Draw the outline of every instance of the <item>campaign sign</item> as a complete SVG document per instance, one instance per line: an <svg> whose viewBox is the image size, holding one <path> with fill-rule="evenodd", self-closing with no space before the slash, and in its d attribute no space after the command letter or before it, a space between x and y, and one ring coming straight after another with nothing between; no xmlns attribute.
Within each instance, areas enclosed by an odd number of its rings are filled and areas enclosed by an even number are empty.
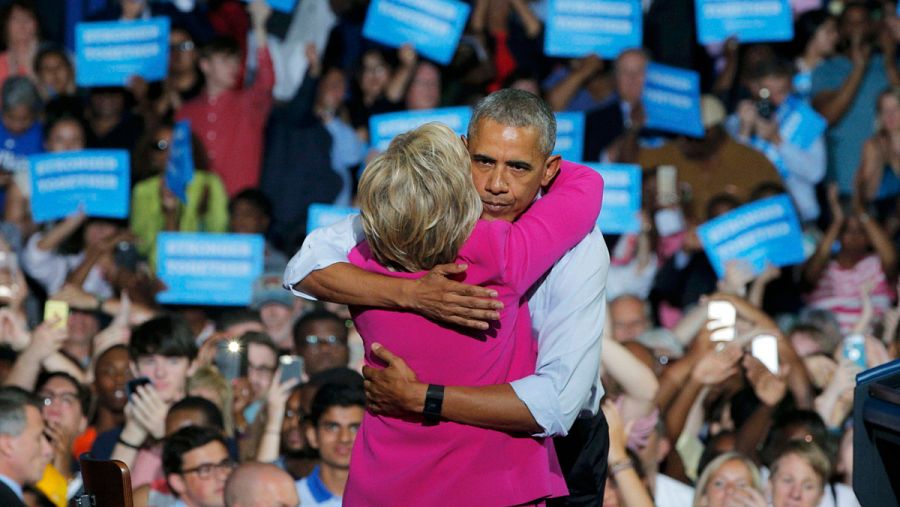
<svg viewBox="0 0 900 507"><path fill-rule="evenodd" d="M465 106L415 111L407 111L374 115L370 117L369 128L371 145L382 152L387 148L393 138L400 134L407 132L429 122L439 122L450 128L459 135L466 135L472 108Z"/></svg>
<svg viewBox="0 0 900 507"><path fill-rule="evenodd" d="M76 85L87 87L98 86L124 86L132 76L139 76L148 81L158 81L166 78L168 66L170 20L166 17L158 17L147 20L131 21L81 22L76 25Z"/></svg>
<svg viewBox="0 0 900 507"><path fill-rule="evenodd" d="M640 47L642 43L642 8L639 0L550 0L546 24L544 47L546 55L561 57L582 57L592 53L608 59L616 58L624 49Z"/></svg>
<svg viewBox="0 0 900 507"><path fill-rule="evenodd" d="M584 112L560 112L555 114L557 125L557 134L554 153L561 155L564 160L573 161L580 161L583 157L583 152L585 128L585 116Z"/></svg>
<svg viewBox="0 0 900 507"><path fill-rule="evenodd" d="M641 166L634 164L604 163L585 163L603 176L604 183L602 207L597 223L602 233L621 234L639 232L641 227L639 215L641 207L642 177Z"/></svg>
<svg viewBox="0 0 900 507"><path fill-rule="evenodd" d="M31 184L31 210L35 222L43 222L65 217L82 207L88 216L116 218L127 218L130 204L130 167L128 150L116 150L98 149L79 151L41 154L29 157L29 164Z"/></svg>
<svg viewBox="0 0 900 507"><path fill-rule="evenodd" d="M228 306L245 306L251 303L253 281L263 272L264 252L264 238L259 234L223 234L201 233L162 232L157 235L157 276L166 285L166 290L157 294L157 301L164 304L215 305Z"/></svg>
<svg viewBox="0 0 900 507"><path fill-rule="evenodd" d="M761 272L767 264L782 266L797 264L804 260L802 230L790 198L784 194L753 202L733 210L702 225L697 228L698 236L711 263L720 278L724 276L726 262L736 259L746 261L756 273Z"/></svg>
<svg viewBox="0 0 900 507"><path fill-rule="evenodd" d="M286 13L292 13L297 2L297 0L266 0L266 3L274 10ZM247 3L252 3L252 0L243 0Z"/></svg>
<svg viewBox="0 0 900 507"><path fill-rule="evenodd" d="M827 127L827 121L806 102L792 95L779 109L779 133L782 138L804 150L809 148L815 141L823 135Z"/></svg>
<svg viewBox="0 0 900 507"><path fill-rule="evenodd" d="M184 204L187 200L187 188L193 178L194 172L194 167L191 138L190 122L185 120L177 123L173 130L168 162L165 174L165 186L177 196Z"/></svg>
<svg viewBox="0 0 900 507"><path fill-rule="evenodd" d="M649 63L647 69L645 84L642 96L642 102L646 118L645 128L698 137L704 137L704 129L701 118L700 103L699 74L694 71L653 63Z"/></svg>
<svg viewBox="0 0 900 507"><path fill-rule="evenodd" d="M359 214L360 210L356 208L317 203L314 203L309 206L307 216L307 234L321 227L326 227L338 222L351 215Z"/></svg>
<svg viewBox="0 0 900 507"><path fill-rule="evenodd" d="M786 41L793 39L793 23L792 12L789 0L695 0L695 5L698 39L701 44L721 43L733 35L741 42Z"/></svg>
<svg viewBox="0 0 900 507"><path fill-rule="evenodd" d="M420 55L445 65L451 61L468 18L471 6L459 0L372 0L369 6L363 28L363 36L370 39L392 47L398 47L406 43L411 44Z"/></svg>

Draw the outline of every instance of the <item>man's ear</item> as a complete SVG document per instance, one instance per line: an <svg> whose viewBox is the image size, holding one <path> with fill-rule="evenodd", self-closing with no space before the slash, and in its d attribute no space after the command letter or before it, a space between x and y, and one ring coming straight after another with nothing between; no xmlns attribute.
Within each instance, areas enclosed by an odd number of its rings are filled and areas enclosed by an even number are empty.
<svg viewBox="0 0 900 507"><path fill-rule="evenodd" d="M551 183L559 171L561 162L561 155L551 155L546 161L543 169L543 173L541 182L541 186L546 187Z"/></svg>
<svg viewBox="0 0 900 507"><path fill-rule="evenodd" d="M311 447L318 450L319 449L319 445L316 430L311 424L306 427L306 435L307 441Z"/></svg>
<svg viewBox="0 0 900 507"><path fill-rule="evenodd" d="M171 489L180 497L184 494L186 490L186 486L184 480L182 476L178 474L170 473L166 477L168 483Z"/></svg>
<svg viewBox="0 0 900 507"><path fill-rule="evenodd" d="M8 434L0 434L0 456L9 457L15 456L16 452L16 447L15 443L16 437Z"/></svg>

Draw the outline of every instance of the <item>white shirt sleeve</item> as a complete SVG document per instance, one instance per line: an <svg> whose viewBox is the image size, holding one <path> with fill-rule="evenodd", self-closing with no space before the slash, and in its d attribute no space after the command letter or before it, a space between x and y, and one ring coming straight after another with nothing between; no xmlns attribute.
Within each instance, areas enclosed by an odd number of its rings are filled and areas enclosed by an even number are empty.
<svg viewBox="0 0 900 507"><path fill-rule="evenodd" d="M511 386L544 431L534 436L564 436L582 411L596 412L603 393L599 380L601 338L606 312L606 280L609 267L609 253L600 231L596 229L568 253L554 266L529 300L532 324L538 340L538 360L535 374L513 382Z"/></svg>
<svg viewBox="0 0 900 507"><path fill-rule="evenodd" d="M304 241L300 249L288 263L284 273L283 286L297 296L315 301L315 297L302 291L296 285L312 272L318 270L326 268L334 263L347 262L350 251L360 242L365 239L360 216L356 213L330 226L319 228L310 233Z"/></svg>
<svg viewBox="0 0 900 507"><path fill-rule="evenodd" d="M22 255L22 268L34 279L51 295L59 291L62 287L71 268L80 264L83 254L76 256L65 256L52 251L46 251L39 248L38 243L42 237L41 232L32 236L27 243Z"/></svg>

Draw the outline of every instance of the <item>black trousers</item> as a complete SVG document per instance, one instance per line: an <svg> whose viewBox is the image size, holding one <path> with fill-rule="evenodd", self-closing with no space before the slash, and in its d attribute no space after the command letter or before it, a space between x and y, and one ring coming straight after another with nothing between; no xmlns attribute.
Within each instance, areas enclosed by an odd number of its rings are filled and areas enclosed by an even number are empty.
<svg viewBox="0 0 900 507"><path fill-rule="evenodd" d="M547 507L574 506L598 506L602 505L607 473L609 440L608 427L603 411L598 410L598 414L591 418L577 418L567 436L554 438L556 452L570 493L569 497L547 500Z"/></svg>

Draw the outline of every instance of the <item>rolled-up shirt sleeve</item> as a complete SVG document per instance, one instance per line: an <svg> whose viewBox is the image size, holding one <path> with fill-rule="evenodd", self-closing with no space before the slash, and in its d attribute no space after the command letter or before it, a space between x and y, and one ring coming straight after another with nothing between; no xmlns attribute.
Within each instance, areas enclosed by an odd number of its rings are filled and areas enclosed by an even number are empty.
<svg viewBox="0 0 900 507"><path fill-rule="evenodd" d="M302 291L297 284L314 271L326 268L336 263L347 262L350 251L365 238L360 217L357 213L332 225L314 230L307 236L300 249L290 260L285 270L283 280L283 286L297 296L312 300L317 300L314 296Z"/></svg>
<svg viewBox="0 0 900 507"><path fill-rule="evenodd" d="M564 436L582 411L596 413L603 393L599 380L601 335L606 314L606 281L609 264L609 254L601 233L596 229L555 265L529 300L533 328L538 340L538 360L535 374L512 382L511 386L543 430L537 437Z"/></svg>

